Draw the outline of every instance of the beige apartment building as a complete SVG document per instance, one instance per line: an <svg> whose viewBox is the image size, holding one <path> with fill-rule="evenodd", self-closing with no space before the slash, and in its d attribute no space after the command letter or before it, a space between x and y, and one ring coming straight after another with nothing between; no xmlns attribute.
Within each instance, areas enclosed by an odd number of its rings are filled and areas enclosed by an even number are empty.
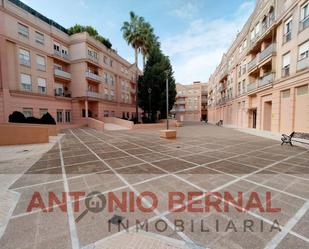
<svg viewBox="0 0 309 249"><path fill-rule="evenodd" d="M223 56L220 64L209 79L208 96L208 113L209 121L213 123L223 120L224 124L287 133L292 131L309 132L309 97L308 93L309 75L309 0L257 0L256 8L228 50Z"/></svg>
<svg viewBox="0 0 309 249"><path fill-rule="evenodd" d="M18 0L0 0L0 122L7 122L10 114L14 111L21 111L27 116L41 117L47 111L54 117L58 124L64 123L78 123L84 121L83 117L91 117L101 120L108 116L132 118L135 113L136 66L123 59L115 50L109 49L86 33L80 33L69 36L67 30L58 24L37 12Z"/></svg>
<svg viewBox="0 0 309 249"><path fill-rule="evenodd" d="M203 83L199 81L189 85L185 85L177 83L176 86L177 95L176 96L176 100L173 108L171 111L175 116L178 121L199 121L207 119L207 101L208 103L207 94L208 96L207 87L207 83Z"/></svg>

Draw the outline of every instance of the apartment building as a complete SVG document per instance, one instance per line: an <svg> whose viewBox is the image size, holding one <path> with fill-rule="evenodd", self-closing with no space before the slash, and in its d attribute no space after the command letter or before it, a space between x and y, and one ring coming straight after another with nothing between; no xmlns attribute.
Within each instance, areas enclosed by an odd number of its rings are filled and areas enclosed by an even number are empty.
<svg viewBox="0 0 309 249"><path fill-rule="evenodd" d="M185 85L177 83L176 88L177 92L176 99L173 109L171 111L175 116L178 121L199 121L207 119L207 101L208 103L207 96L208 95L207 88L207 83L203 83L199 81L189 85Z"/></svg>
<svg viewBox="0 0 309 249"><path fill-rule="evenodd" d="M10 114L14 111L21 111L27 116L41 117L44 113L48 112L54 117L58 124L83 122L83 117L91 117L101 120L108 116L113 116L131 118L135 115L136 73L138 69L120 56L115 50L109 49L86 33L79 33L70 36L65 28L44 16L18 0L0 0L0 122L7 122Z"/></svg>
<svg viewBox="0 0 309 249"><path fill-rule="evenodd" d="M209 121L214 123L221 119L227 124L240 127L246 127L277 132L289 132L294 131L309 132L309 97L308 93L309 75L309 0L257 0L254 11L228 50L223 56L221 62L209 79L208 96L208 111Z"/></svg>

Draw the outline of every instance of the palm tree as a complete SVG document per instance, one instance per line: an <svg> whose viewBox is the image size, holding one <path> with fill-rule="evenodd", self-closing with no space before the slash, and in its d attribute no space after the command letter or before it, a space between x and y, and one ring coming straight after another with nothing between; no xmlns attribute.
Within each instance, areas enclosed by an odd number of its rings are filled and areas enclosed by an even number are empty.
<svg viewBox="0 0 309 249"><path fill-rule="evenodd" d="M140 49L141 52L143 56L143 68L145 68L146 60L146 58L148 58L150 50L157 42L157 38L154 34L154 31L150 24L147 22L143 22L140 28L140 30L142 38L142 45Z"/></svg>
<svg viewBox="0 0 309 249"><path fill-rule="evenodd" d="M135 52L135 56L136 74L136 117L138 121L138 85L137 81L138 75L138 53L141 48L143 44L143 40L141 32L141 26L142 26L144 22L144 18L138 16L133 12L131 10L130 15L130 21L125 21L122 26L121 30L123 33L123 37L126 41L128 44L132 46Z"/></svg>

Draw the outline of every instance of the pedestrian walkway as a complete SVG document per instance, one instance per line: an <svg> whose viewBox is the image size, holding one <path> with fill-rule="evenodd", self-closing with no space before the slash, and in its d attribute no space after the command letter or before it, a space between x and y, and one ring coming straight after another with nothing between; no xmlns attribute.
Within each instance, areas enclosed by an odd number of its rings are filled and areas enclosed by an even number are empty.
<svg viewBox="0 0 309 249"><path fill-rule="evenodd" d="M130 130L126 127L122 126L116 124L108 123L104 123L104 129L109 131L120 130Z"/></svg>

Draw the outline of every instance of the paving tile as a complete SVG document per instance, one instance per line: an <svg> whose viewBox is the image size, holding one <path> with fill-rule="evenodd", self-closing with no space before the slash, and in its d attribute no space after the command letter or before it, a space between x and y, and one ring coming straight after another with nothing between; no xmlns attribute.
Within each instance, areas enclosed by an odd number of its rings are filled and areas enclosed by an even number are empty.
<svg viewBox="0 0 309 249"><path fill-rule="evenodd" d="M85 174L89 174L104 171L109 170L108 166L107 166L102 162L98 160L96 161L82 163L71 165L67 165L65 168L65 170L67 177L68 178Z"/></svg>
<svg viewBox="0 0 309 249"><path fill-rule="evenodd" d="M158 162L154 162L153 164L159 167L164 170L168 171L169 172L174 172L190 168L195 166L195 164L190 163L176 159L166 159L168 160L163 160Z"/></svg>
<svg viewBox="0 0 309 249"><path fill-rule="evenodd" d="M64 163L66 166L69 165L80 163L94 161L99 159L94 155L92 154L88 154L90 155L85 155L70 157L64 158Z"/></svg>
<svg viewBox="0 0 309 249"><path fill-rule="evenodd" d="M277 249L292 249L290 248L297 249L304 249L309 247L308 242L305 241L301 239L296 237L293 235L288 234L278 245L276 248Z"/></svg>
<svg viewBox="0 0 309 249"><path fill-rule="evenodd" d="M123 167L125 167L137 164L143 163L143 161L138 159L134 157L128 156L121 158L110 159L106 159L105 162L111 167L115 169Z"/></svg>

